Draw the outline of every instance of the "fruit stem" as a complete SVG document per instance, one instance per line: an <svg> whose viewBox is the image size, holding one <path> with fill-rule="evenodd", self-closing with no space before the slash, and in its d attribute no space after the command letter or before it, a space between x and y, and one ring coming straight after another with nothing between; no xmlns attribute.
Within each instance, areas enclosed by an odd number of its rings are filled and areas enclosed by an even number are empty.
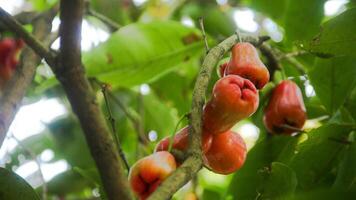
<svg viewBox="0 0 356 200"><path fill-rule="evenodd" d="M204 21L202 17L200 17L199 20L199 22L202 33L205 44L206 53L207 55L210 50L208 43L207 38L205 31L204 25Z"/></svg>
<svg viewBox="0 0 356 200"><path fill-rule="evenodd" d="M168 151L171 152L172 150L174 139L174 137L177 131L179 126L184 119L188 117L186 116L189 116L189 114L183 114L185 115L181 116L174 129L174 130L171 135L169 140L169 144Z"/></svg>

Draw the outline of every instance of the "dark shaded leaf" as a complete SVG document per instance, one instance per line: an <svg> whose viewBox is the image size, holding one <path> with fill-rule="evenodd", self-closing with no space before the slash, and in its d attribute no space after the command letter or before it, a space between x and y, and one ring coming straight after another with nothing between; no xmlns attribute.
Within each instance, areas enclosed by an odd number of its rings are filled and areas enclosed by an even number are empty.
<svg viewBox="0 0 356 200"><path fill-rule="evenodd" d="M305 44L305 48L310 51L320 56L344 55L355 56L356 48L356 34L355 36L356 28L356 8L353 8L346 11L332 19L323 24L322 28L320 33L309 42ZM309 24L302 22L306 25Z"/></svg>
<svg viewBox="0 0 356 200"><path fill-rule="evenodd" d="M2 168L0 168L0 199L7 200L40 200L39 196L38 195L34 190L26 181L16 174L6 169Z"/></svg>
<svg viewBox="0 0 356 200"><path fill-rule="evenodd" d="M323 104L330 113L334 113L345 101L350 94L355 85L356 81L356 64L355 60L351 57L337 57L329 59L317 59L315 65L308 73L309 77L314 88L316 93L320 99Z"/></svg>

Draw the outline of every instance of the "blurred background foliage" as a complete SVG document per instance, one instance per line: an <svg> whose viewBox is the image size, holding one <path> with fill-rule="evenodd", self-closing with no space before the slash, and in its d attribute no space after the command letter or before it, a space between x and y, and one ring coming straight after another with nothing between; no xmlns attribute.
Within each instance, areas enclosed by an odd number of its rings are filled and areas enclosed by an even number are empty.
<svg viewBox="0 0 356 200"><path fill-rule="evenodd" d="M276 72L273 79L260 93L260 107L252 117L236 124L234 129L243 136L249 149L247 160L242 169L228 176L217 175L205 169L201 170L196 179L181 189L173 198L188 200L189 194L196 193L202 200L238 199L356 199L356 146L354 142L356 121L356 34L356 1L352 0L105 0L90 0L89 5L90 9L120 25L120 29L113 32L94 15L86 15L83 22L83 62L104 111L108 115L98 80L111 86L109 101L117 129L117 135L130 165L140 158L152 152L157 141L172 133L180 118L189 112L193 86L205 52L198 20L202 16L210 45L214 45L237 31L241 34L254 36L269 35L271 39L268 43L278 52L282 69ZM3 196L9 199L21 199L24 195L33 199L39 198L44 190L49 199L105 199L96 169L87 147L78 122L72 112L63 92L46 64L42 62L32 85L0 151L0 174L1 193L9 195L19 190L18 196ZM302 90L309 118L304 128L306 132L295 137L279 136L268 136L262 122L263 110L272 87L284 78L293 79ZM0 5L13 14L25 11L44 11L56 4L58 0L22 0L10 1L0 0ZM208 94L219 75L214 71ZM53 21L53 32L58 31L59 17ZM302 51L309 52L292 57L288 54ZM52 48L57 49L59 45L58 40L53 43ZM28 184L37 190L37 196ZM12 188L3 187L11 182ZM184 121L179 126L183 126L188 122ZM262 55L261 60L267 61Z"/></svg>

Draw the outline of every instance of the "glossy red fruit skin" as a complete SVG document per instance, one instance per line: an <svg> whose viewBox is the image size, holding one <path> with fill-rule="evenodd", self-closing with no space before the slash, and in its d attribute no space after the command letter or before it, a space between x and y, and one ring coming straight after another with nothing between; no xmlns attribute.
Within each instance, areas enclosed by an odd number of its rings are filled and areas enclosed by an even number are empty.
<svg viewBox="0 0 356 200"><path fill-rule="evenodd" d="M22 39L5 38L5 39L1 40L0 43L0 78L2 81L6 81L10 79L12 75L14 70L15 70L18 63L17 56L17 55L21 49L24 45L24 43Z"/></svg>
<svg viewBox="0 0 356 200"><path fill-rule="evenodd" d="M245 161L246 157L247 151L245 143L240 135L234 132L229 130L229 131L219 134L213 136L213 141L211 147L208 152L205 153L203 157L204 165L211 170L216 173L221 174L228 174L232 173L241 168Z"/></svg>
<svg viewBox="0 0 356 200"><path fill-rule="evenodd" d="M146 199L151 193L155 191L155 190L165 178L169 176L176 168L176 162L172 154L168 152L164 151L160 151L139 160L131 167L129 175L129 182L132 189L135 194L142 200Z"/></svg>
<svg viewBox="0 0 356 200"><path fill-rule="evenodd" d="M270 77L269 72L265 65L262 62L259 57L258 53L256 49L252 44L245 42L241 42L233 46L232 50L232 54L229 62L225 71L225 75L232 74L238 75L250 80L256 87L258 89L263 89L264 85L268 83Z"/></svg>
<svg viewBox="0 0 356 200"><path fill-rule="evenodd" d="M219 75L220 77L224 77L225 75L225 71L228 65L228 62L224 63L219 66Z"/></svg>
<svg viewBox="0 0 356 200"><path fill-rule="evenodd" d="M204 108L203 119L203 131L209 132L213 134L217 134L222 133L228 130L233 126L239 121L252 115L256 110L258 106L259 102L259 96L257 90L250 80L248 80L236 75L227 75L216 82L214 86L211 98Z"/></svg>
<svg viewBox="0 0 356 200"><path fill-rule="evenodd" d="M189 126L186 126L177 132L174 137L172 148L175 149L182 151L183 151L187 150L189 143ZM205 132L203 135L202 140L203 138L202 147L203 152L205 152L210 148L212 140L212 136L210 133ZM163 138L157 145L155 149L156 153L158 151L168 151L170 139L169 135L168 137Z"/></svg>
<svg viewBox="0 0 356 200"><path fill-rule="evenodd" d="M285 127L281 127L281 125L286 124L293 127L297 129L301 129L306 121L306 109L303 100L302 94L298 86L292 81L288 80L284 80L276 86L274 90L272 91L272 95L267 106L264 111L264 115L263 120L265 126L270 133L281 134L290 134L297 131Z"/></svg>

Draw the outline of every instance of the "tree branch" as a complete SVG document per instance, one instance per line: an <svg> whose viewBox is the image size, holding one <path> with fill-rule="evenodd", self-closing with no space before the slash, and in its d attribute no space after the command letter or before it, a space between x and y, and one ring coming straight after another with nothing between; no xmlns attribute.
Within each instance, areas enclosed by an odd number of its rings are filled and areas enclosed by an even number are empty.
<svg viewBox="0 0 356 200"><path fill-rule="evenodd" d="M40 41L26 31L19 22L14 19L11 15L1 8L0 9L0 19L7 27L7 28L11 30L24 40L37 54L44 58L49 65L54 65L54 57L50 50L49 49L43 45ZM49 11L57 13L56 9L53 9Z"/></svg>
<svg viewBox="0 0 356 200"><path fill-rule="evenodd" d="M85 76L83 67L81 61L81 27L84 4L83 0L61 0L60 9L61 13L60 16L61 22L60 29L60 47L59 62L57 67L51 66L57 78L62 84L73 109L79 120L89 146L91 154L95 161L103 183L104 189L109 199L113 200L120 199L133 199L131 191L128 185L128 182L123 169L122 161L119 157L109 130L102 113L97 103L95 94Z"/></svg>
<svg viewBox="0 0 356 200"><path fill-rule="evenodd" d="M2 92L0 99L0 146L1 146L10 125L21 104L21 102L29 86L32 81L37 67L40 63L41 59L34 51L26 47L22 52L20 60L20 64L11 80L6 84ZM45 40L51 30L51 24L53 19L58 11L58 8L54 8L49 11L42 14L33 21L33 37L39 40ZM0 14L0 21L3 21L3 17L8 15ZM15 32L19 29L10 29ZM0 7L0 13L2 13L3 11Z"/></svg>
<svg viewBox="0 0 356 200"><path fill-rule="evenodd" d="M238 42L237 36L233 35L222 42L210 50L204 60L195 84L192 103L190 124L191 128L189 133L190 140L190 144L188 152L189 157L184 161L182 165L173 172L157 189L147 200L164 200L168 199L180 188L195 176L197 172L201 169L202 165L201 135L202 116L203 106L205 102L205 97L208 84L213 70L217 63L232 46ZM244 37L242 41L247 41L255 44L259 44L260 40L250 37Z"/></svg>
<svg viewBox="0 0 356 200"><path fill-rule="evenodd" d="M36 12L22 12L18 14L13 16L13 18L17 20L19 23L23 24L23 25L32 23L36 18L41 17L41 14L40 14ZM0 31L6 31L6 25L4 25L1 21L0 23Z"/></svg>
<svg viewBox="0 0 356 200"><path fill-rule="evenodd" d="M259 48L262 54L266 57L267 61L267 67L269 71L271 79L273 79L273 76L276 70L280 70L282 68L279 62L279 60L276 54L270 46L266 44L261 44Z"/></svg>

